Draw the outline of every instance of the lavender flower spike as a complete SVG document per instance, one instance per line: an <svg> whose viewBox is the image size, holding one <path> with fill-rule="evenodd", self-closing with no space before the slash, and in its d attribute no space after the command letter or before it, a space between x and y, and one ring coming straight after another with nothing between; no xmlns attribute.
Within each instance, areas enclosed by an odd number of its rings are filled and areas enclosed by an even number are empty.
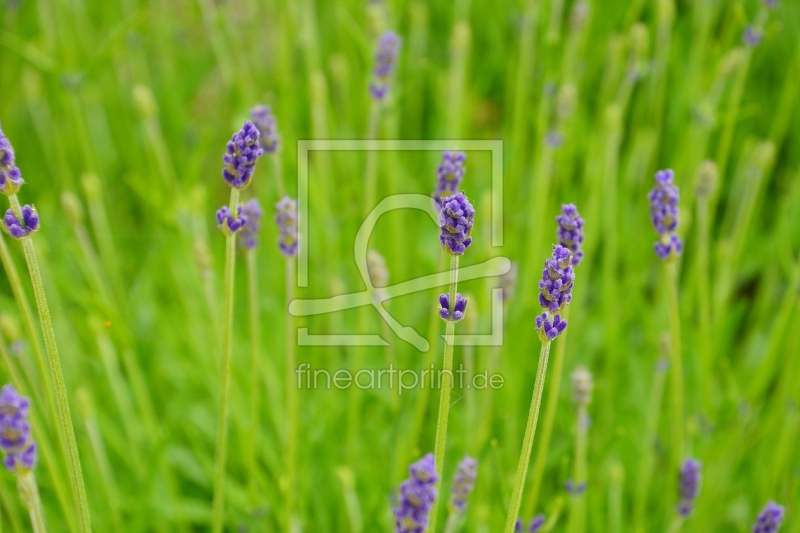
<svg viewBox="0 0 800 533"><path fill-rule="evenodd" d="M258 234L261 228L261 220L263 216L263 211L257 198L252 198L242 206L242 215L244 219L244 223L241 228L241 232L240 245L247 250L251 250L255 249L259 242Z"/></svg>
<svg viewBox="0 0 800 533"><path fill-rule="evenodd" d="M572 373L571 377L573 392L573 398L576 405L582 405L586 406L591 403L593 388L593 378L591 373L587 368L580 366Z"/></svg>
<svg viewBox="0 0 800 533"><path fill-rule="evenodd" d="M680 499L677 510L681 517L686 518L691 514L694 508L694 504L699 494L701 475L701 463L695 459L689 458L683 464L681 468L679 481Z"/></svg>
<svg viewBox="0 0 800 533"><path fill-rule="evenodd" d="M250 110L250 115L255 126L259 132L259 144L265 153L270 154L276 153L280 147L280 137L278 133L276 117L268 106L261 105L257 105Z"/></svg>
<svg viewBox="0 0 800 533"><path fill-rule="evenodd" d="M238 232L246 224L247 220L242 211L242 207L240 204L237 208L237 213L235 218L228 206L224 206L216 212L216 218L218 226L223 233L227 236L230 236Z"/></svg>
<svg viewBox="0 0 800 533"><path fill-rule="evenodd" d="M452 320L457 322L462 320L464 318L466 306L468 302L468 300L462 297L461 293L457 293L453 313ZM443 320L451 320L449 309L450 307L450 297L449 293L440 294L439 301L440 306L439 309L439 314Z"/></svg>
<svg viewBox="0 0 800 533"><path fill-rule="evenodd" d="M460 184L465 174L465 168L466 154L462 152L446 151L442 155L442 161L437 170L437 183L434 197L439 204L441 204L441 195L447 193L452 195L457 193Z"/></svg>
<svg viewBox="0 0 800 533"><path fill-rule="evenodd" d="M242 129L234 134L231 140L227 143L226 152L223 157L224 166L223 171L223 177L230 186L239 189L245 188L249 183L254 171L257 159L264 153L259 144L260 132L251 121L245 121Z"/></svg>
<svg viewBox="0 0 800 533"><path fill-rule="evenodd" d="M572 266L577 266L582 260L584 256L584 252L581 248L584 240L584 222L574 204L567 204L562 206L562 214L556 217L556 221L558 225L557 234L558 243L562 246L568 248L573 255L572 262Z"/></svg>
<svg viewBox="0 0 800 533"><path fill-rule="evenodd" d="M545 522L545 516L542 514L538 514L540 515L535 516L530 525L529 533L536 533L540 532Z"/></svg>
<svg viewBox="0 0 800 533"><path fill-rule="evenodd" d="M297 254L298 244L297 221L298 223L297 202L285 195L276 205L277 213L275 219L279 228L279 247L282 253L286 257L292 257Z"/></svg>
<svg viewBox="0 0 800 533"><path fill-rule="evenodd" d="M10 142L0 128L0 193L10 196L16 193L24 181L21 176L21 172L15 164L15 155Z"/></svg>
<svg viewBox="0 0 800 533"><path fill-rule="evenodd" d="M395 33L391 31L387 31L379 38L378 45L378 49L375 56L375 65L373 71L374 80L370 85L370 92L373 98L377 101L383 101L388 94L391 77L396 68L398 54L401 43L400 37Z"/></svg>
<svg viewBox="0 0 800 533"><path fill-rule="evenodd" d="M763 30L759 29L752 25L748 25L745 29L743 35L743 40L749 47L753 48L759 45L763 41L764 34Z"/></svg>
<svg viewBox="0 0 800 533"><path fill-rule="evenodd" d="M777 533L783 521L785 512L783 507L770 500L758 516L757 520L753 527L753 533Z"/></svg>
<svg viewBox="0 0 800 533"><path fill-rule="evenodd" d="M30 403L28 399L18 394L12 385L5 385L0 392L0 447L6 453L2 464L11 472L17 474L23 473L34 468L36 461L36 447L32 440L30 426L28 418Z"/></svg>
<svg viewBox="0 0 800 533"><path fill-rule="evenodd" d="M442 208L439 215L439 223L441 231L440 240L442 247L452 256L461 256L472 243L471 233L474 222L475 211L464 193L459 193L453 196L442 199Z"/></svg>
<svg viewBox="0 0 800 533"><path fill-rule="evenodd" d="M679 210L678 206L679 198L678 188L674 184L674 172L668 169L657 172L655 176L656 185L649 194L651 217L651 221L655 229L660 236L660 240L655 245L656 252L662 260L672 260L682 252L682 244L676 233L679 221Z"/></svg>
<svg viewBox="0 0 800 533"><path fill-rule="evenodd" d="M575 276L572 267L573 258L571 252L565 246L554 245L552 257L545 261L545 267L542 274L542 278L539 282L539 304L546 311L536 317L535 324L541 340L545 342L551 341L566 329L567 321L561 318L560 314L571 301L571 294Z"/></svg>
<svg viewBox="0 0 800 533"><path fill-rule="evenodd" d="M401 484L398 501L393 511L395 522L395 533L422 533L426 530L430 511L436 500L437 495L436 484L438 480L436 472L433 454L428 454L416 463L412 464L409 469L409 478Z"/></svg>
<svg viewBox="0 0 800 533"><path fill-rule="evenodd" d="M477 475L478 461L466 455L459 464L454 480L452 490L450 502L451 512L459 513L463 513L467 506L467 498L474 488Z"/></svg>
<svg viewBox="0 0 800 533"><path fill-rule="evenodd" d="M2 221L2 230L14 239L20 239L30 235L39 229L40 225L40 219L34 207L30 205L24 205L21 209L22 220L19 219L12 209L8 209L5 214Z"/></svg>

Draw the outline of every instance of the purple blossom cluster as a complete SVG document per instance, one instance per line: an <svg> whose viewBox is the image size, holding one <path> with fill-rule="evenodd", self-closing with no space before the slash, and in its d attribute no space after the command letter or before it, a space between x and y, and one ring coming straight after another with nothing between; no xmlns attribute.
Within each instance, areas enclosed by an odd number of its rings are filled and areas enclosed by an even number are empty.
<svg viewBox="0 0 800 533"><path fill-rule="evenodd" d="M12 209L8 209L3 217L2 228L8 235L15 239L20 239L32 234L40 228L40 219L36 210L33 206L25 204L21 209L21 219L16 215Z"/></svg>
<svg viewBox="0 0 800 533"><path fill-rule="evenodd" d="M36 461L36 447L32 439L30 423L28 419L30 404L28 399L18 394L12 385L5 385L0 392L0 447L6 453L2 463L9 471L16 474L34 468Z"/></svg>
<svg viewBox="0 0 800 533"><path fill-rule="evenodd" d="M297 225L298 221L297 202L285 195L276 205L276 215L275 219L279 229L279 247L283 255L288 258L296 255L298 247L298 232Z"/></svg>
<svg viewBox="0 0 800 533"><path fill-rule="evenodd" d="M683 464L680 471L679 484L680 499L677 510L681 517L686 518L691 514L694 508L695 501L699 495L699 491L701 478L701 463L695 459L689 458Z"/></svg>
<svg viewBox="0 0 800 533"><path fill-rule="evenodd" d="M583 220L574 204L566 204L562 206L562 213L555 218L558 226L557 233L557 240L560 245L569 249L572 254L572 265L576 266L582 261L584 254L582 247L584 239L584 220Z"/></svg>
<svg viewBox="0 0 800 533"><path fill-rule="evenodd" d="M660 238L654 247L657 254L663 260L672 260L682 252L682 243L676 233L679 221L679 190L674 184L674 172L668 169L659 171L655 175L655 186L649 194L651 217L651 221Z"/></svg>
<svg viewBox="0 0 800 533"><path fill-rule="evenodd" d="M536 533L540 532L545 522L545 517L543 514L539 514L534 517L529 526L526 533ZM516 522L514 532L517 533L525 533L526 531L524 523L519 517Z"/></svg>
<svg viewBox="0 0 800 533"><path fill-rule="evenodd" d="M12 145L0 128L0 193L11 196L16 193L24 181L21 176L21 172L15 163L15 156Z"/></svg>
<svg viewBox="0 0 800 533"><path fill-rule="evenodd" d="M378 48L375 57L375 65L373 71L374 80L370 85L370 92L373 98L378 101L383 101L388 94L391 78L396 68L397 59L401 43L400 37L395 33L391 31L385 31L378 41Z"/></svg>
<svg viewBox="0 0 800 533"><path fill-rule="evenodd" d="M450 151L445 151L442 155L442 161L437 170L437 183L434 197L437 203L441 205L441 196L444 194L456 194L465 174L466 154L462 152Z"/></svg>
<svg viewBox="0 0 800 533"><path fill-rule="evenodd" d="M539 282L539 302L545 312L537 316L535 322L536 328L543 342L553 340L566 329L567 323L560 315L571 300L575 276L572 266L573 261L572 254L569 249L557 243L554 247L552 256L545 261L545 266L542 273L542 278Z"/></svg>
<svg viewBox="0 0 800 533"><path fill-rule="evenodd" d="M440 242L443 248L452 256L461 256L472 243L471 234L474 222L475 210L464 193L458 193L452 196L442 199L442 206L439 215L439 223L441 231Z"/></svg>
<svg viewBox="0 0 800 533"><path fill-rule="evenodd" d="M240 189L245 188L249 183L254 171L257 160L264 152L259 145L260 134L258 129L251 121L245 121L242 129L235 133L226 146L226 152L223 157L224 166L223 171L223 179L232 187Z"/></svg>
<svg viewBox="0 0 800 533"><path fill-rule="evenodd" d="M450 316L450 293L445 293L440 295L439 300L440 307L439 308L439 314L443 320L452 320L456 322L461 321L465 315L465 311L468 301L459 293L456 294L456 300L454 306L452 319Z"/></svg>
<svg viewBox="0 0 800 533"><path fill-rule="evenodd" d="M223 233L227 236L230 236L240 231L246 223L247 219L243 212L242 207L240 204L237 208L236 216L234 216L231 210L228 206L224 206L216 212L216 218L218 226Z"/></svg>
<svg viewBox="0 0 800 533"><path fill-rule="evenodd" d="M280 147L280 137L278 131L276 117L272 112L270 107L263 105L257 105L249 112L253 123L259 132L259 145L265 153L270 154L276 153Z"/></svg>
<svg viewBox="0 0 800 533"><path fill-rule="evenodd" d="M463 513L467 506L467 502L469 495L474 488L477 476L478 461L471 457L465 456L459 464L455 475L451 493L450 506L453 511L459 513Z"/></svg>
<svg viewBox="0 0 800 533"><path fill-rule="evenodd" d="M263 211L257 198L251 198L248 202L244 203L241 209L244 223L241 227L241 233L239 242L241 246L247 250L252 250L256 248L259 242L259 232L261 228L261 220L263 216Z"/></svg>
<svg viewBox="0 0 800 533"><path fill-rule="evenodd" d="M409 478L402 483L400 487L398 501L393 510L396 533L422 533L427 529L430 510L436 501L437 493L436 484L438 480L433 454L428 454L409 467Z"/></svg>
<svg viewBox="0 0 800 533"><path fill-rule="evenodd" d="M785 512L783 507L772 501L770 501L759 514L756 522L753 527L753 533L777 533L781 526L783 521Z"/></svg>

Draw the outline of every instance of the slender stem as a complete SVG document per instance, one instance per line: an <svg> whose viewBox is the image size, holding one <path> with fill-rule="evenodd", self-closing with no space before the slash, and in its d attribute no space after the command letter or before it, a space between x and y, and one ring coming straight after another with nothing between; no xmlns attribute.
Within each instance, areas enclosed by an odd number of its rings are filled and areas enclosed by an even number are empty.
<svg viewBox="0 0 800 533"><path fill-rule="evenodd" d="M257 255L255 250L250 250L247 254L248 295L250 310L250 341L251 345L250 358L250 434L247 444L247 460L249 476L249 489L251 500L251 504L256 505L257 493L257 465L258 419L259 409L258 386L260 371L258 361L260 350L260 313L258 299Z"/></svg>
<svg viewBox="0 0 800 533"><path fill-rule="evenodd" d="M275 177L275 180L279 197L283 197L285 193L285 188L283 182L282 169L281 165L280 152L272 154L271 160L272 159Z"/></svg>
<svg viewBox="0 0 800 533"><path fill-rule="evenodd" d="M32 524L33 533L46 533L46 528L41 500L39 494L38 487L32 470L18 476L18 489L22 500L29 511Z"/></svg>
<svg viewBox="0 0 800 533"><path fill-rule="evenodd" d="M711 416L712 400L712 386L713 350L711 326L711 297L708 266L709 262L709 229L708 202L707 198L700 198L697 204L698 230L697 273L699 295L698 299L699 317L699 336L701 379L701 386L703 405L707 416Z"/></svg>
<svg viewBox="0 0 800 533"><path fill-rule="evenodd" d="M527 511L533 512L537 509L538 499L542 481L558 403L560 386L563 370L568 329L560 334L553 360L553 367L551 379L551 384L546 401L543 423L534 464L531 493L528 503ZM564 320L569 320L570 305L561 313Z"/></svg>
<svg viewBox="0 0 800 533"><path fill-rule="evenodd" d="M235 275L235 251L236 237L235 233L226 238L226 248L224 282L224 305L222 354L220 372L221 387L219 399L213 493L212 510L212 533L222 533L224 524L224 491L226 471L228 420L228 406L230 383L230 365L232 348L233 306ZM238 205L239 189L231 188L230 204L231 212L236 214Z"/></svg>
<svg viewBox="0 0 800 533"><path fill-rule="evenodd" d="M67 464L81 532L86 533L91 532L91 524L82 471L69 406L68 398L49 310L33 241L31 237L26 237L21 240L32 283L42 329L57 405L59 428L65 447L67 458ZM12 209L20 220L22 219L20 204L15 194L9 197Z"/></svg>
<svg viewBox="0 0 800 533"><path fill-rule="evenodd" d="M288 422L287 435L287 471L288 479L286 504L287 520L287 532L292 532L292 522L296 504L297 450L298 412L298 390L295 382L296 354L294 322L293 316L287 310L286 329L286 370L287 418ZM289 258L286 262L286 303L287 309L294 296L294 267L295 261Z"/></svg>
<svg viewBox="0 0 800 533"><path fill-rule="evenodd" d="M683 429L684 425L683 418L683 383L680 328L678 293L677 265L675 260L666 263L668 281L669 315L671 339L671 358L670 362L671 384L671 398L673 411L672 430L672 448L671 469L675 472L679 471L681 461L683 457L684 446Z"/></svg>
<svg viewBox="0 0 800 533"><path fill-rule="evenodd" d="M364 215L368 214L374 207L375 203L376 189L377 151L373 141L375 140L378 134L379 119L381 108L381 104L374 99L371 106L368 130L368 134L367 138L370 143L370 147L367 152L366 156L365 179L365 194Z"/></svg>
<svg viewBox="0 0 800 533"><path fill-rule="evenodd" d="M543 340L541 348L530 409L514 484L504 533L513 533L516 521L519 513L524 486L538 419L546 373L551 342L547 340Z"/></svg>
<svg viewBox="0 0 800 533"><path fill-rule="evenodd" d="M455 533L458 529L458 519L460 515L456 513L451 512L448 516L444 529L444 533Z"/></svg>
<svg viewBox="0 0 800 533"><path fill-rule="evenodd" d="M458 268L459 256L453 255L450 260L449 307L449 315L451 319L446 321L446 328L444 358L441 376L441 387L435 446L435 462L440 486L443 474L446 449L446 442L450 405L450 400L453 374L452 373L455 321L452 319L456 300L458 276ZM435 533L439 505L434 504L431 511L427 532Z"/></svg>
<svg viewBox="0 0 800 533"><path fill-rule="evenodd" d="M587 443L588 415L586 405L578 404L576 432L576 445L574 469L574 483L577 488L586 482ZM585 497L579 490L577 494L573 494L571 500L571 510L568 531L571 533L583 533L585 530Z"/></svg>

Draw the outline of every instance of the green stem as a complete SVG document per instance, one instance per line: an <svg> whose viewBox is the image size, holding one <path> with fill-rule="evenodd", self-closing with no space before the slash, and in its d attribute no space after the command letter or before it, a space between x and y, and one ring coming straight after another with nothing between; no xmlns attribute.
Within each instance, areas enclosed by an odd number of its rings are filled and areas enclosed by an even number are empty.
<svg viewBox="0 0 800 533"><path fill-rule="evenodd" d="M586 482L587 474L587 443L588 415L586 405L580 404L578 407L576 431L576 445L574 469L574 484L577 487ZM578 494L572 495L571 502L571 512L567 531L571 533L583 533L585 530L585 515L586 511L584 494Z"/></svg>
<svg viewBox="0 0 800 533"><path fill-rule="evenodd" d="M683 392L683 384L680 325L678 294L678 283L677 262L673 260L666 263L669 305L669 315L671 339L670 364L671 382L671 397L673 414L672 427L672 448L671 471L678 472L684 451Z"/></svg>
<svg viewBox="0 0 800 533"><path fill-rule="evenodd" d="M458 529L458 519L460 515L456 513L450 513L446 522L444 530L444 533L455 533Z"/></svg>
<svg viewBox="0 0 800 533"><path fill-rule="evenodd" d="M377 151L374 142L378 134L378 130L381 107L379 102L373 101L371 106L367 136L370 146L366 154L365 177L365 194L364 215L368 214L375 206L376 189L377 159Z"/></svg>
<svg viewBox="0 0 800 533"><path fill-rule="evenodd" d="M226 469L228 421L228 406L230 383L230 366L232 347L233 306L235 275L235 252L236 238L235 233L226 238L226 248L224 282L224 305L222 353L220 371L221 385L218 414L212 509L212 533L221 533L224 525L224 492ZM237 212L239 196L239 189L231 188L230 207L233 214Z"/></svg>
<svg viewBox="0 0 800 533"><path fill-rule="evenodd" d="M452 380L452 372L454 341L455 320L452 320L456 299L457 289L459 256L453 254L450 259L449 304L449 312L451 319L446 321L445 345L438 416L435 446L435 462L439 481L436 485L440 485L443 474L446 449L447 426L449 417ZM431 511L427 532L435 533L439 505L434 504Z"/></svg>
<svg viewBox="0 0 800 533"><path fill-rule="evenodd" d="M506 533L513 533L516 521L519 513L523 491L525 481L538 419L546 373L551 342L543 339L538 363L537 372L528 419L518 466L516 473L508 514L504 531Z"/></svg>
<svg viewBox="0 0 800 533"><path fill-rule="evenodd" d="M548 391L542 429L538 443L537 452L534 463L531 493L528 503L527 509L529 513L536 511L550 442L556 414L563 368L568 329L560 335L553 360L553 367L551 381L551 387ZM565 320L569 320L570 305L566 307L562 315Z"/></svg>
<svg viewBox="0 0 800 533"><path fill-rule="evenodd" d="M297 452L298 408L297 387L294 381L296 362L294 321L292 315L287 312L286 327L286 370L287 418L288 422L287 435L287 472L288 480L286 501L287 523L287 532L292 532L293 518L296 505ZM294 260L290 259L286 261L286 304L287 308L293 299L294 291Z"/></svg>
<svg viewBox="0 0 800 533"><path fill-rule="evenodd" d="M707 198L700 198L697 204L698 233L697 268L698 290L698 313L699 337L698 342L700 350L701 387L704 410L707 416L711 415L712 402L713 362L713 347L711 325L711 308L710 303L711 297L709 277L709 231L708 202Z"/></svg>
<svg viewBox="0 0 800 533"><path fill-rule="evenodd" d="M49 310L33 241L30 237L22 238L23 248L31 279L43 333L45 348L47 353L58 413L59 429L65 444L68 470L76 506L80 530L83 533L91 532L91 524L82 471L69 406L68 398ZM15 194L9 197L12 208L18 219L22 220L20 204Z"/></svg>
<svg viewBox="0 0 800 533"><path fill-rule="evenodd" d="M46 533L46 529L43 510L37 484L32 470L18 476L18 488L21 499L29 511L32 524L32 529L33 533Z"/></svg>
<svg viewBox="0 0 800 533"><path fill-rule="evenodd" d="M260 313L258 301L258 283L257 256L255 250L250 250L247 254L248 295L250 310L250 340L251 344L250 359L250 434L247 444L247 461L249 476L249 491L252 505L256 505L257 496L257 455L259 402L258 393L258 385L260 373L258 361L260 350Z"/></svg>

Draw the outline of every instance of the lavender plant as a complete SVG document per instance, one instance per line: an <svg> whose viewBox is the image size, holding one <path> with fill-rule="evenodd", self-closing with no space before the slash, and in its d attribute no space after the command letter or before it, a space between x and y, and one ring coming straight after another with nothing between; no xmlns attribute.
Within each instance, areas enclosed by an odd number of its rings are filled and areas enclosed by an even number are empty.
<svg viewBox="0 0 800 533"><path fill-rule="evenodd" d="M75 501L80 531L86 533L91 532L91 524L82 471L70 411L68 398L50 314L32 235L40 228L40 220L34 206L21 206L16 194L24 181L15 162L14 152L9 140L0 128L0 192L8 196L11 207L4 217L2 224L3 230L16 240L21 241L33 288L44 339L52 381L54 401L57 415L59 434L66 459L73 497ZM19 279L11 279L11 283L19 283ZM15 291L23 292L22 287L17 287Z"/></svg>
<svg viewBox="0 0 800 533"><path fill-rule="evenodd" d="M678 515L683 519L687 518L693 513L695 502L699 494L701 475L701 463L693 458L690 458L685 460L681 468L679 478L679 489L680 499L677 508Z"/></svg>
<svg viewBox="0 0 800 533"><path fill-rule="evenodd" d="M785 512L784 508L773 501L767 502L767 504L759 514L753 528L753 533L777 533L781 526L784 518Z"/></svg>
<svg viewBox="0 0 800 533"><path fill-rule="evenodd" d="M270 107L260 104L255 106L251 109L250 114L253 123L259 132L259 145L265 154L269 155L273 165L276 185L279 196L284 196L284 187L281 168L280 149L282 145L280 136L277 125L277 120Z"/></svg>
<svg viewBox="0 0 800 533"><path fill-rule="evenodd" d="M223 179L231 188L229 205L221 208L217 211L216 218L219 228L226 237L226 246L224 284L224 298L222 352L220 359L220 391L217 424L212 511L212 533L221 533L224 527L225 487L227 452L231 357L232 353L232 336L234 305L233 299L235 278L236 248L236 236L246 224L247 219L239 202L240 191L250 184L258 158L264 153L259 144L259 132L253 123L246 121L241 130L235 133L226 146L226 151L223 157L224 166L222 172Z"/></svg>
<svg viewBox="0 0 800 533"><path fill-rule="evenodd" d="M409 467L409 478L401 484L397 501L393 511L396 533L422 533L427 530L432 531L434 527L429 528L429 518L435 507L438 491L437 486L439 478L433 454L428 454Z"/></svg>
<svg viewBox="0 0 800 533"><path fill-rule="evenodd" d="M442 194L453 195L457 193L466 171L465 164L467 158L465 152L445 151L442 155L442 161L437 169L437 181L434 193L434 199L440 206Z"/></svg>
<svg viewBox="0 0 800 533"><path fill-rule="evenodd" d="M445 528L445 533L454 533L457 529L459 520L463 515L467 507L468 499L475 486L477 476L478 464L477 460L469 456L465 456L459 464L454 477L449 504L449 513L447 522Z"/></svg>
<svg viewBox="0 0 800 533"><path fill-rule="evenodd" d="M587 482L587 438L590 421L588 413L588 406L591 402L594 385L592 374L584 367L578 367L571 375L573 399L577 409L576 438L574 469L573 473L574 481L569 482L571 486L579 488L579 490L568 491L572 494L571 502L572 508L568 525L567 531L571 533L584 533L586 526L586 501L583 497Z"/></svg>
<svg viewBox="0 0 800 533"><path fill-rule="evenodd" d="M525 524L521 519L517 518L514 528L514 533L538 533L542 531L544 526L545 521L545 517L542 513L534 517L531 522L527 530L525 528Z"/></svg>
<svg viewBox="0 0 800 533"><path fill-rule="evenodd" d="M30 401L17 393L13 386L5 385L0 392L0 446L5 454L3 461L4 467L16 477L20 497L29 512L34 533L46 533L43 510L36 481L33 472L36 462L36 447L31 434L29 418Z"/></svg>
<svg viewBox="0 0 800 533"><path fill-rule="evenodd" d="M439 214L440 244L450 257L450 277L448 294L440 296L440 305L446 305L447 313L443 308L438 312L446 322L445 346L442 370L442 380L436 432L435 457L438 476L441 479L444 466L448 421L449 417L455 326L456 322L463 318L467 300L457 293L458 271L459 259L471 244L475 212L465 193L459 193L442 199L442 207ZM437 519L437 508L435 505L431 512L430 531L434 533Z"/></svg>
<svg viewBox="0 0 800 533"><path fill-rule="evenodd" d="M535 326L542 344L537 368L537 372L528 419L512 492L504 533L512 533L519 513L528 466L535 434L542 397L551 342L567 329L567 321L560 316L566 309L571 301L575 276L572 268L573 256L569 249L557 243L553 248L552 256L545 261L541 279L539 283L539 302L544 312L535 317Z"/></svg>

